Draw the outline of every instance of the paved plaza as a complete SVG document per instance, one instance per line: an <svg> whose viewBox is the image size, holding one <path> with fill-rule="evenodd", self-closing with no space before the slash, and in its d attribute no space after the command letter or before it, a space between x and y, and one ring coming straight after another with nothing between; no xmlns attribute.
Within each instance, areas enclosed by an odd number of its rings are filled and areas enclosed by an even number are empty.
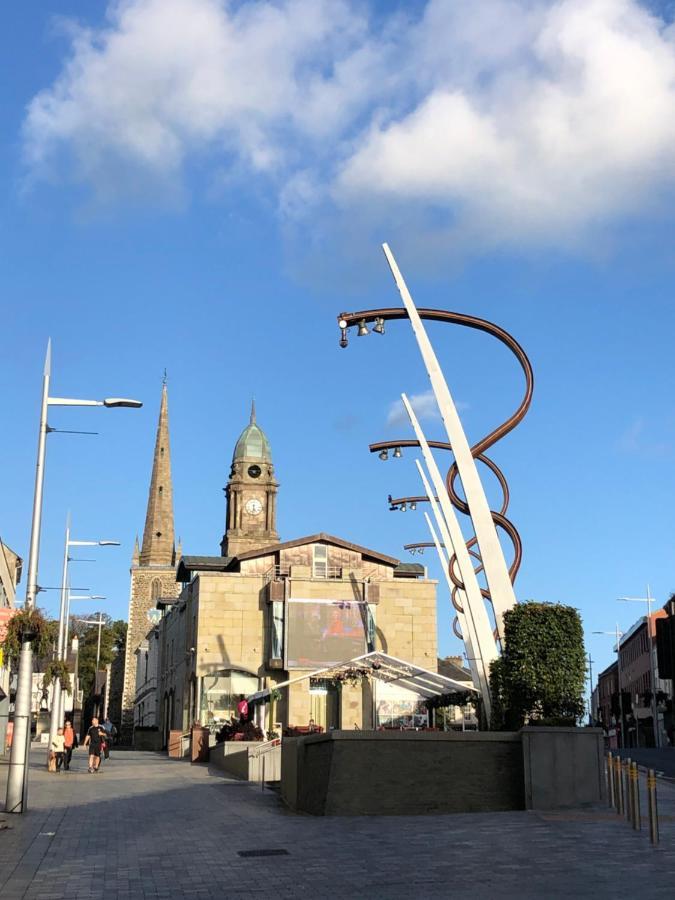
<svg viewBox="0 0 675 900"><path fill-rule="evenodd" d="M204 766L170 760L159 754L118 751L97 775L88 775L83 750L77 751L71 773L50 776L41 766L44 750L33 749L29 812L23 816L0 815L0 863L0 896L4 898L124 898L159 897L230 898L332 898L517 897L522 898L638 896L642 898L672 897L675 880L675 787L661 782L662 842L656 850L650 846L646 829L637 834L611 810L560 814L512 813L417 817L317 818L289 814L276 793L223 777ZM275 855L241 856L251 852L278 851ZM0 765L2 797L7 767Z"/></svg>

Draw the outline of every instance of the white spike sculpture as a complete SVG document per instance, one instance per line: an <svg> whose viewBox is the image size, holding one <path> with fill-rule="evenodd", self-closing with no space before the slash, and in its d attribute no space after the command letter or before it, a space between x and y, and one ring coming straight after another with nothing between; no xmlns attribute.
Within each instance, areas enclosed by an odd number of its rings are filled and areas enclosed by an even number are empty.
<svg viewBox="0 0 675 900"><path fill-rule="evenodd" d="M416 463L445 544L457 558L461 579L464 585L465 623L468 627L462 634L469 636L469 655L476 660L477 674L487 717L490 718L489 668L491 661L497 658L498 651L484 600L457 517L447 494L442 477L416 415L406 395L402 393L402 400L418 440L440 507L440 514L435 498L420 462Z"/></svg>
<svg viewBox="0 0 675 900"><path fill-rule="evenodd" d="M449 559L439 539L429 514L425 511L424 516L431 534L432 540L435 546L451 597L455 590L462 610L456 610L457 617L460 627L474 686L481 691L481 680L477 663L478 661L474 654L475 653L468 623L466 621L466 605L463 591L455 588L449 574ZM437 510L434 510L434 516L438 515Z"/></svg>
<svg viewBox="0 0 675 900"><path fill-rule="evenodd" d="M516 599L507 565L473 456L454 403L436 356L421 319L389 246L385 243L383 249L411 323L431 384L456 462L478 545L493 608L499 637L503 639L503 614L515 605ZM444 485L438 495L448 496ZM466 579L464 569L460 566L464 583Z"/></svg>

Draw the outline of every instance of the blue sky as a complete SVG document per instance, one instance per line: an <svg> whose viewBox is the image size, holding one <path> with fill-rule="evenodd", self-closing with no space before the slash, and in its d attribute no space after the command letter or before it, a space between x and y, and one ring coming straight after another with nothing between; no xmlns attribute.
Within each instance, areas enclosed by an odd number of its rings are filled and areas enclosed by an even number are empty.
<svg viewBox="0 0 675 900"><path fill-rule="evenodd" d="M2 539L27 557L41 367L48 336L54 344L53 393L68 396L138 395L143 411L54 410L52 426L101 431L98 437L52 434L49 441L40 583L58 584L66 510L72 510L75 538L119 538L123 548L96 551L97 563L72 567L74 583L110 597L104 609L125 617L133 536L142 530L163 369L168 370L176 527L187 553L216 554L224 525L224 494L231 452L255 394L260 423L270 437L280 486L279 527L284 540L321 530L403 557L402 544L427 538L421 513L388 513L385 496L419 492L412 454L385 464L367 454L368 442L411 433L387 422L399 393L424 394L429 386L408 327L399 322L340 351L335 317L340 311L399 304L379 243L389 240L419 305L447 307L492 319L512 332L532 358L536 377L534 407L524 423L492 452L512 486L510 514L525 543L517 596L570 603L581 609L596 670L610 662L612 642L589 632L632 624L641 609L614 603L620 594L643 595L648 581L660 602L675 588L672 517L675 414L673 410L672 213L675 45L669 4L638 4L632 0L443 2L386 4L339 2L221 3L216 0L135 0L114 4L62 1L11 7L3 33L1 103L3 350ZM486 337L434 325L429 329L472 442L505 419L520 398L521 380L515 363ZM439 641L442 652L454 652L448 600L439 592ZM428 415L426 433L442 440L441 424ZM42 603L53 612L57 594L47 593Z"/></svg>

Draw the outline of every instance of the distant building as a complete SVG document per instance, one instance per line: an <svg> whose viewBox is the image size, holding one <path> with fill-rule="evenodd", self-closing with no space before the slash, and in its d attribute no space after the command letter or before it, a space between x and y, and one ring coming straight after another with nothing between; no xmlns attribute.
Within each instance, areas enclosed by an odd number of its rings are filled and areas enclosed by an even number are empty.
<svg viewBox="0 0 675 900"><path fill-rule="evenodd" d="M609 749L614 749L619 746L620 717L619 712L618 677L618 665L615 661L598 675L597 689L593 693L593 707L592 712L595 721L604 728L608 738Z"/></svg>
<svg viewBox="0 0 675 900"><path fill-rule="evenodd" d="M672 595L663 607L664 616L656 620L657 666L662 679L668 679L670 684L670 695L666 704L666 711L664 717L664 726L670 742L671 746L675 746L675 718L674 714L675 698L675 595Z"/></svg>
<svg viewBox="0 0 675 900"><path fill-rule="evenodd" d="M668 744L667 701L672 692L672 680L660 677L656 647L656 626L658 621L666 617L666 612L658 610L649 617L643 616L620 638L620 665L615 662L598 675L598 719L608 733L610 748L620 746L622 727L618 684L620 679L624 720L624 743L626 747L655 745L652 698L655 691L657 700L657 727L662 747ZM652 684L652 665L656 682Z"/></svg>
<svg viewBox="0 0 675 900"><path fill-rule="evenodd" d="M157 677L159 661L159 628L155 626L151 628L142 644L136 650L137 669L136 674L136 692L134 700L134 728L146 728L158 726L157 709Z"/></svg>
<svg viewBox="0 0 675 900"><path fill-rule="evenodd" d="M19 556L0 540L0 640L4 639L6 627L15 610L15 593L21 577L23 560ZM0 648L0 754L4 753L7 739L7 730L9 715L11 690L10 685L10 668L7 660L3 659L2 651Z"/></svg>
<svg viewBox="0 0 675 900"><path fill-rule="evenodd" d="M132 569L132 599L126 669L132 652L135 660L135 722L147 725L154 713L164 747L172 730L187 731L195 721L215 727L236 714L239 697L291 682L268 708L257 707L256 716L264 731L272 725L331 728L376 727L380 724L419 726L428 722L424 698L400 685L338 682L309 675L377 649L420 667L436 672L436 582L428 579L424 568L322 532L282 543L276 528L277 485L269 442L251 410L250 422L237 440L226 490L226 525L218 556L184 556L176 561L178 569L170 569L171 543L153 547L146 539L148 534L173 534L173 516L167 505L161 511L152 505L160 485L166 490L170 479L166 456L163 473L160 447L168 447L168 427L165 412L161 413L149 506L144 547ZM162 616L157 626L148 628L148 605L151 599ZM159 582L155 593L139 587L156 575ZM145 632L139 639L141 619L145 619ZM462 678L470 677L459 667Z"/></svg>
<svg viewBox="0 0 675 900"><path fill-rule="evenodd" d="M176 582L176 564L181 554L175 545L170 454L167 387L165 383L162 393L143 538L140 548L136 539L130 572L131 578L128 623L125 651L124 673L120 717L117 723L120 733L120 742L127 744L133 743L134 703L136 692L137 661L136 651L144 641L151 624L147 614L155 608L159 597L175 597L181 588Z"/></svg>
<svg viewBox="0 0 675 900"><path fill-rule="evenodd" d="M667 616L663 610L656 610L649 619L645 616L640 618L620 639L621 667L621 689L629 694L632 708L626 731L627 746L654 746L654 732L652 702L652 693L657 692L657 727L661 737L661 745L667 744L664 721L665 701L671 694L671 682L659 677L656 649L656 621ZM655 683L652 683L652 665L655 673Z"/></svg>

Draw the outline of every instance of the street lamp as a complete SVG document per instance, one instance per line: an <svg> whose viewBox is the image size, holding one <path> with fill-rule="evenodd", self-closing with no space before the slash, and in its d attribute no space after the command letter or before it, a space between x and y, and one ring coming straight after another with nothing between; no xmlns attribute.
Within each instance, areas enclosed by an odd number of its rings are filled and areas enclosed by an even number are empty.
<svg viewBox="0 0 675 900"><path fill-rule="evenodd" d="M62 576L58 639L57 648L57 659L65 661L67 657L69 603L71 598L68 588L68 564L74 559L69 555L71 547L112 546L120 546L120 542L111 540L75 540L70 538L71 522L69 513L66 522ZM63 721L65 705L65 698L62 691L60 679L55 679L53 689L50 722L50 732L49 745L50 749L58 729ZM87 595L86 599L98 599L97 595Z"/></svg>
<svg viewBox="0 0 675 900"><path fill-rule="evenodd" d="M650 665L650 673L652 692L652 708L653 730L655 747L660 748L661 744L661 737L660 730L658 726L658 711L656 695L656 671L654 661L654 649L652 644L651 623L651 606L653 599L651 596L649 584L647 587L647 598L622 597L617 598L617 602L634 602L647 603L648 607L647 628L647 637Z"/></svg>
<svg viewBox="0 0 675 900"><path fill-rule="evenodd" d="M95 671L94 676L94 690L96 687L96 682L100 663L101 635L102 627L106 621L102 614L99 613L98 619L89 619L77 618L76 621L97 626L98 630L97 650Z"/></svg>
<svg viewBox="0 0 675 900"><path fill-rule="evenodd" d="M29 611L34 608L38 588L37 584L46 452L46 439L49 429L47 419L49 406L92 406L141 408L141 401L122 398L109 398L102 400L90 400L50 397L49 392L51 373L51 341L49 339L44 364L39 426L36 469L25 603L24 608ZM7 783L5 811L21 813L26 809L27 767L30 733L32 670L32 643L30 638L24 637L20 653L14 719L14 730Z"/></svg>
<svg viewBox="0 0 675 900"><path fill-rule="evenodd" d="M624 633L619 631L618 622L614 631L593 631L593 634L604 635L610 635L614 637L616 641L617 663L617 682L619 701L620 717L621 721L620 736L620 747L622 750L625 746L625 720L623 704L622 689L622 674L620 648L620 639Z"/></svg>

